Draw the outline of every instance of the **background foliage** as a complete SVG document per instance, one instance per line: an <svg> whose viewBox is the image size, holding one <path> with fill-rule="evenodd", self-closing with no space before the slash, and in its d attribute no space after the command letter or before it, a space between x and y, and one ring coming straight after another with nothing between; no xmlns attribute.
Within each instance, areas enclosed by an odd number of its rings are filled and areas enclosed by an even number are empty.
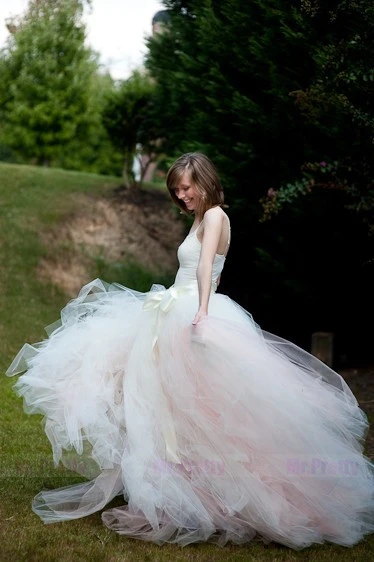
<svg viewBox="0 0 374 562"><path fill-rule="evenodd" d="M109 76L99 74L97 55L85 45L86 32L82 17L84 2L77 0L32 0L24 16L13 21L13 31L0 57L0 116L1 120L0 143L10 148L20 161L73 169L84 169L106 173L116 172L121 168L118 154L108 155L114 149L102 123L101 110L105 91L111 88L112 81Z"/></svg>

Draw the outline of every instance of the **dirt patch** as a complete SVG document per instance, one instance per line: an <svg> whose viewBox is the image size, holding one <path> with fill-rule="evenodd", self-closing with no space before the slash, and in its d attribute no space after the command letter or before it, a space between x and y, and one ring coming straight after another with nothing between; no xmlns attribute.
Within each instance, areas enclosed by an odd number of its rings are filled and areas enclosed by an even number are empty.
<svg viewBox="0 0 374 562"><path fill-rule="evenodd" d="M123 190L119 188L108 197L100 198L87 195L78 195L75 200L75 211L64 220L56 229L41 233L42 240L47 250L38 267L38 274L40 278L50 281L72 297L76 295L78 290L91 279L92 264L95 259L99 258L112 263L131 259L152 272L173 273L177 270L176 250L184 235L184 223L176 212L167 194L162 192L139 190Z"/></svg>

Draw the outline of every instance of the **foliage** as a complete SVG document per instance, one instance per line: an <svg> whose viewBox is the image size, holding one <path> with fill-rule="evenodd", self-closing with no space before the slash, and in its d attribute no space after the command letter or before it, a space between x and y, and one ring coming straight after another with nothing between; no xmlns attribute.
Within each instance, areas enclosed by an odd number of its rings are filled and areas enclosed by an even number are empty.
<svg viewBox="0 0 374 562"><path fill-rule="evenodd" d="M345 200L348 209L360 215L361 219L367 226L369 234L374 234L374 171L373 158L374 118L374 71L372 62L374 58L374 5L366 0L346 0L324 3L313 1L303 2L304 11L312 21L316 38L321 38L316 45L315 59L319 61L319 72L307 89L292 92L304 121L304 126L313 136L314 144L309 148L310 156L322 159L321 166L311 161L304 163L301 169L301 179L281 185L279 189L271 189L262 200L265 220L278 213L285 203L296 202L297 196L321 187L325 189L344 189L348 196Z"/></svg>
<svg viewBox="0 0 374 562"><path fill-rule="evenodd" d="M346 208L360 215L361 221L365 224L370 235L374 234L373 212L374 208L374 195L373 182L370 175L369 167L359 170L355 169L354 164L347 160L348 164L336 161L328 163L324 161L320 162L307 162L301 168L301 179L284 185L278 191L270 187L266 196L261 199L264 211L261 221L269 220L283 209L285 205L294 204L301 195L308 195L314 191L323 189L332 190L342 190L346 192L345 204Z"/></svg>
<svg viewBox="0 0 374 562"><path fill-rule="evenodd" d="M115 145L105 127L103 114L107 100L111 95L116 86L115 82L112 78L109 73L96 72L92 77L88 93L89 96L88 101L88 120L86 130L86 136L83 142L81 138L74 138L71 142L69 149L65 155L61 167L69 169L76 169L90 171L101 174L121 176L122 167L122 153Z"/></svg>
<svg viewBox="0 0 374 562"><path fill-rule="evenodd" d="M0 161L5 162L13 162L13 163L17 162L17 158L13 151L9 146L2 144L0 144Z"/></svg>
<svg viewBox="0 0 374 562"><path fill-rule="evenodd" d="M101 124L98 103L101 95L99 87L104 86L104 79L98 78L98 64L97 55L85 45L86 31L82 18L84 2L79 0L32 0L24 16L13 21L12 33L0 56L0 71L2 78L0 86L0 101L1 141L16 152L24 162L74 168L95 169L96 150L101 140L108 145L109 141ZM112 162L99 166L99 171L114 171ZM107 153L114 148L108 146Z"/></svg>
<svg viewBox="0 0 374 562"><path fill-rule="evenodd" d="M149 39L150 52L145 64L156 80L155 118L159 121L165 153L174 154L193 148L202 149L213 157L222 172L234 206L258 211L257 199L266 186L297 171L304 158L298 112L288 92L307 84L314 67L303 32L303 20L299 12L289 7L289 2L270 0L260 0L244 3L239 0L198 1L165 1L170 11L170 21L167 32ZM287 132L290 145L286 148L285 137ZM294 157L289 159L289 150Z"/></svg>
<svg viewBox="0 0 374 562"><path fill-rule="evenodd" d="M147 74L135 70L127 80L120 81L107 98L103 113L103 123L114 145L123 155L123 178L125 187L133 187L137 183L134 170L134 159L138 157L141 171L139 184L141 184L148 167L155 158L155 148L157 136L152 126L149 114L153 96L154 84Z"/></svg>

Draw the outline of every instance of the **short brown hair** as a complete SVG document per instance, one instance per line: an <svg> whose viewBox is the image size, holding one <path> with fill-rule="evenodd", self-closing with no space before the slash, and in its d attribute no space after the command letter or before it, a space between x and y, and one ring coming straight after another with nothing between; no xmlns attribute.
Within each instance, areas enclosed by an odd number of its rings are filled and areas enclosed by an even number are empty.
<svg viewBox="0 0 374 562"><path fill-rule="evenodd" d="M226 206L224 203L224 195L222 185L215 166L207 156L199 152L190 152L182 155L173 163L168 172L166 178L166 184L171 197L174 203L178 206L182 213L190 215L194 212L187 209L185 203L176 197L175 190L184 172L189 171L190 177L201 197L201 206L200 210L202 215L209 209L215 206Z"/></svg>

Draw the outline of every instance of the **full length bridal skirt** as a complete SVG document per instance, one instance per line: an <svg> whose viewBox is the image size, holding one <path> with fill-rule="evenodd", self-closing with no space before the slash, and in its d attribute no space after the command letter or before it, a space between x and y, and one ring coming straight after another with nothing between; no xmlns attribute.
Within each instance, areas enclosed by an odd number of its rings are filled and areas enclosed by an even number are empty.
<svg viewBox="0 0 374 562"><path fill-rule="evenodd" d="M9 367L8 376L20 374L14 388L24 402L25 412L43 414L55 464L61 463L85 477L82 483L39 493L33 500L33 510L46 524L83 517L101 510L104 524L122 535L160 544L177 543L182 546L196 542L245 544L257 536L266 543L275 541L298 551L314 543L329 542L351 547L374 530L374 464L363 453L369 421L342 377L316 358L290 342L262 330L242 307L225 295L213 292L210 299L209 317L194 327L191 322L198 305L197 287L193 284L170 287L155 285L145 294L97 279L83 287L78 296L64 307L59 321L47 329L49 337L35 345L25 344ZM123 495L125 506L104 510L108 503L116 496Z"/></svg>

